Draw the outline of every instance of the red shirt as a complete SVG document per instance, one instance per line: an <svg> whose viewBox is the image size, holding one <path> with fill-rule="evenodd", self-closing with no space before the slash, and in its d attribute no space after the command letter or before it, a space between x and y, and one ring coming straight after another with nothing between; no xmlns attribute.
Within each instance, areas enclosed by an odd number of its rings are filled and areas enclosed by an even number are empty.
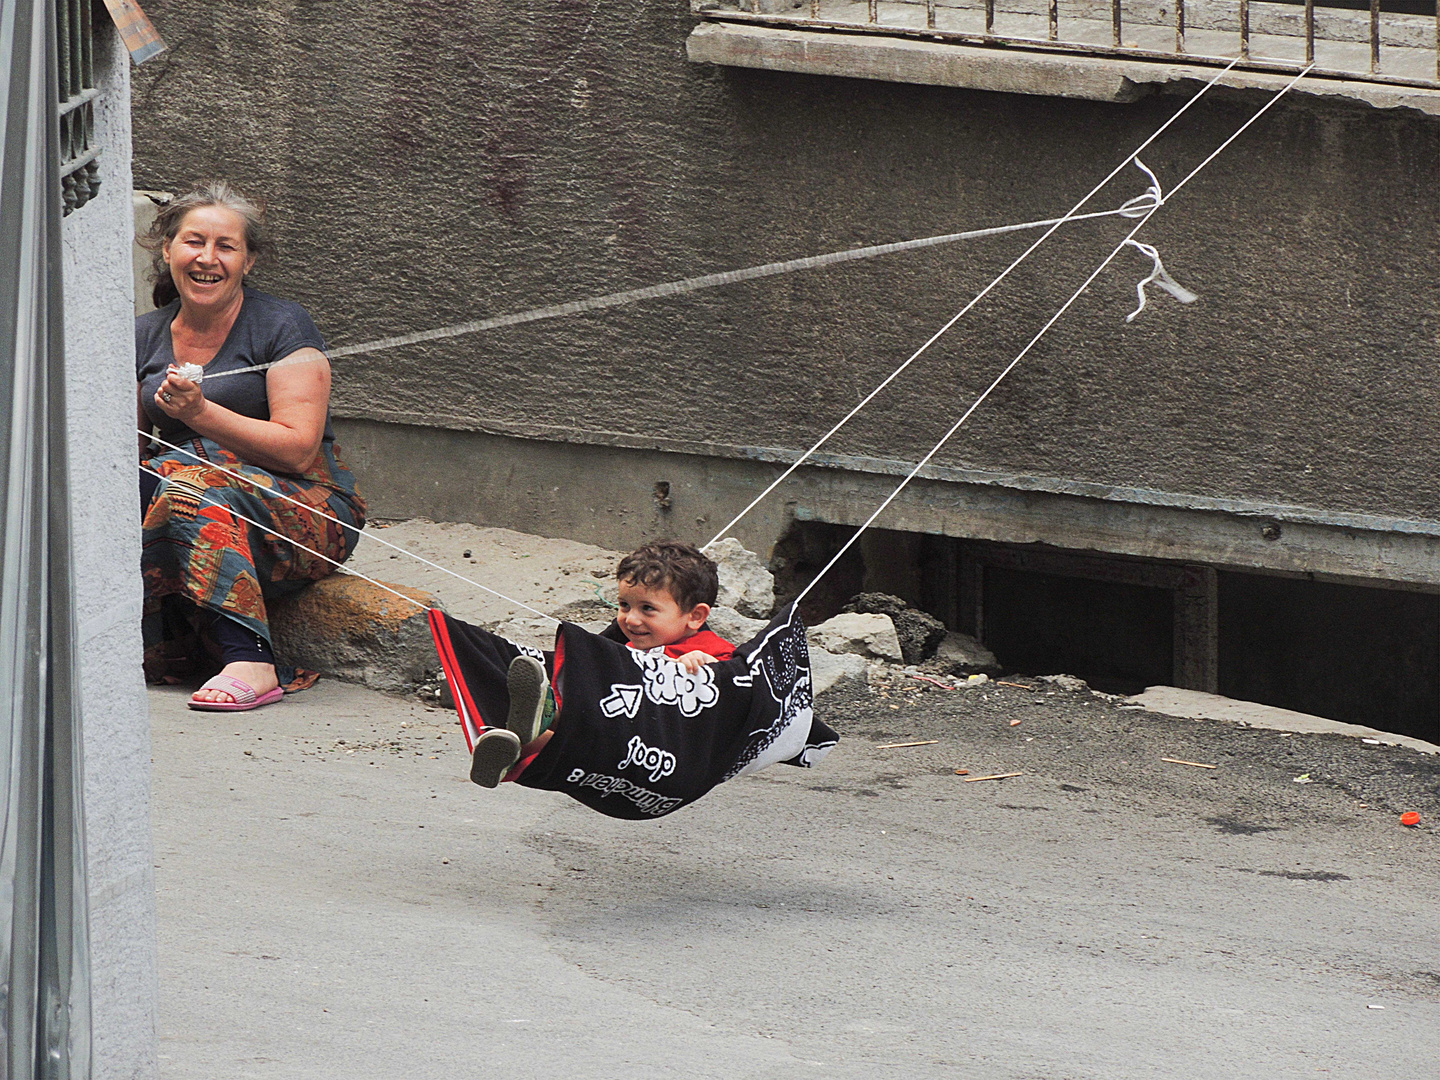
<svg viewBox="0 0 1440 1080"><path fill-rule="evenodd" d="M713 632L703 628L694 635L665 647L666 655L673 659L677 659L689 652L699 650L712 656L718 661L728 660L733 657L735 650L734 645Z"/></svg>

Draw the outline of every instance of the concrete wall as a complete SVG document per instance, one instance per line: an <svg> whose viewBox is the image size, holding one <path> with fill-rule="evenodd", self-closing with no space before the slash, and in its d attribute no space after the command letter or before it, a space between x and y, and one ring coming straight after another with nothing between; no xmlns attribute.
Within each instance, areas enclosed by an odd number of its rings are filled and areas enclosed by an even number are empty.
<svg viewBox="0 0 1440 1080"><path fill-rule="evenodd" d="M694 20L677 0L600 3L378 3L364 8L280 3L191 6L159 0L149 6L173 48L136 76L136 184L170 191L206 173L230 176L270 199L282 254L256 281L306 304L337 346L691 275L858 245L1044 217L1060 212L1180 105L1174 96L1111 104L688 64L683 45ZM1148 263L1123 256L940 457L941 465L1017 477L1017 487L1057 480L1214 499L1440 522L1440 443L1430 435L1440 399L1435 221L1440 215L1440 125L1419 113L1299 99L1283 103L1186 190L1147 230L1174 275L1203 298L1185 308L1160 295L1137 323L1123 322ZM774 469L752 464L764 452L805 447L1029 242L1022 236L921 252L336 361L336 415L397 425L388 447L417 454L428 429L463 429L552 445L553 487L566 489L602 446L694 451L744 464L750 483ZM889 392L833 449L851 460L912 461L1041 324L1123 231L1113 221L1071 229ZM1233 131L1264 96L1235 91L1206 100L1144 157L1170 183ZM445 516L471 478L452 469L425 476L368 460L361 474L378 506ZM1106 202L1112 206L1144 187L1130 178ZM584 495L565 512L583 519Z"/></svg>
<svg viewBox="0 0 1440 1080"><path fill-rule="evenodd" d="M65 219L63 234L67 376L77 596L79 609L91 924L95 1077L100 1080L139 1080L157 1075L155 1032L156 970L154 864L149 813L150 775L149 713L141 670L139 544L137 513L131 251L132 232L129 95L130 60L108 22L97 22L97 122L102 186L97 197Z"/></svg>

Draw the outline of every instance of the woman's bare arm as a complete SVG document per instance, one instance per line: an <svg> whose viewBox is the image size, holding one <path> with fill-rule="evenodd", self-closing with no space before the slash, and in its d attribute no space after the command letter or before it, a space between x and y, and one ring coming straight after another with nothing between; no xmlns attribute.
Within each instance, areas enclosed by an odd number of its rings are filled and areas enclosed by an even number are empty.
<svg viewBox="0 0 1440 1080"><path fill-rule="evenodd" d="M302 473L313 464L322 442L329 401L331 381L328 359L316 348L303 348L289 355L266 372L270 419L266 421L246 417L207 400L201 387L172 373L164 380L156 397L157 406L204 437L211 439L248 462L274 471ZM168 392L173 400L166 402L162 397Z"/></svg>

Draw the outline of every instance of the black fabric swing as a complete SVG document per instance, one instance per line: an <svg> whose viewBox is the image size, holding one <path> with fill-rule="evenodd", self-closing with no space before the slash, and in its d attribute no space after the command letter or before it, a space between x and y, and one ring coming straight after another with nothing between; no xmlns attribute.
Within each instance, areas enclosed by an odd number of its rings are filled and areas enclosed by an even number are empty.
<svg viewBox="0 0 1440 1080"><path fill-rule="evenodd" d="M772 620L760 634L737 649L734 658L704 666L693 676L659 649L642 652L629 648L615 624L598 636L573 623L561 623L554 653L541 653L432 609L431 629L470 744L486 726L502 726L509 709L507 674L510 661L522 653L544 657L559 707L548 746L518 768L517 784L561 792L608 816L638 821L663 816L699 799L719 783L779 762L808 768L819 762L839 738L831 728L814 718L806 631L792 604Z"/></svg>

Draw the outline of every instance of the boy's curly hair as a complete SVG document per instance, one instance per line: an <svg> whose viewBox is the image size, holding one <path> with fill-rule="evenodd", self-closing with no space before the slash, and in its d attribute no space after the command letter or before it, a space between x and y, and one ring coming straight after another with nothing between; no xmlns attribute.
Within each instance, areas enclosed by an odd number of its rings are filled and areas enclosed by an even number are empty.
<svg viewBox="0 0 1440 1080"><path fill-rule="evenodd" d="M616 571L616 579L667 591L685 613L701 603L714 606L718 593L718 570L716 564L692 544L670 539L646 544L621 560Z"/></svg>

